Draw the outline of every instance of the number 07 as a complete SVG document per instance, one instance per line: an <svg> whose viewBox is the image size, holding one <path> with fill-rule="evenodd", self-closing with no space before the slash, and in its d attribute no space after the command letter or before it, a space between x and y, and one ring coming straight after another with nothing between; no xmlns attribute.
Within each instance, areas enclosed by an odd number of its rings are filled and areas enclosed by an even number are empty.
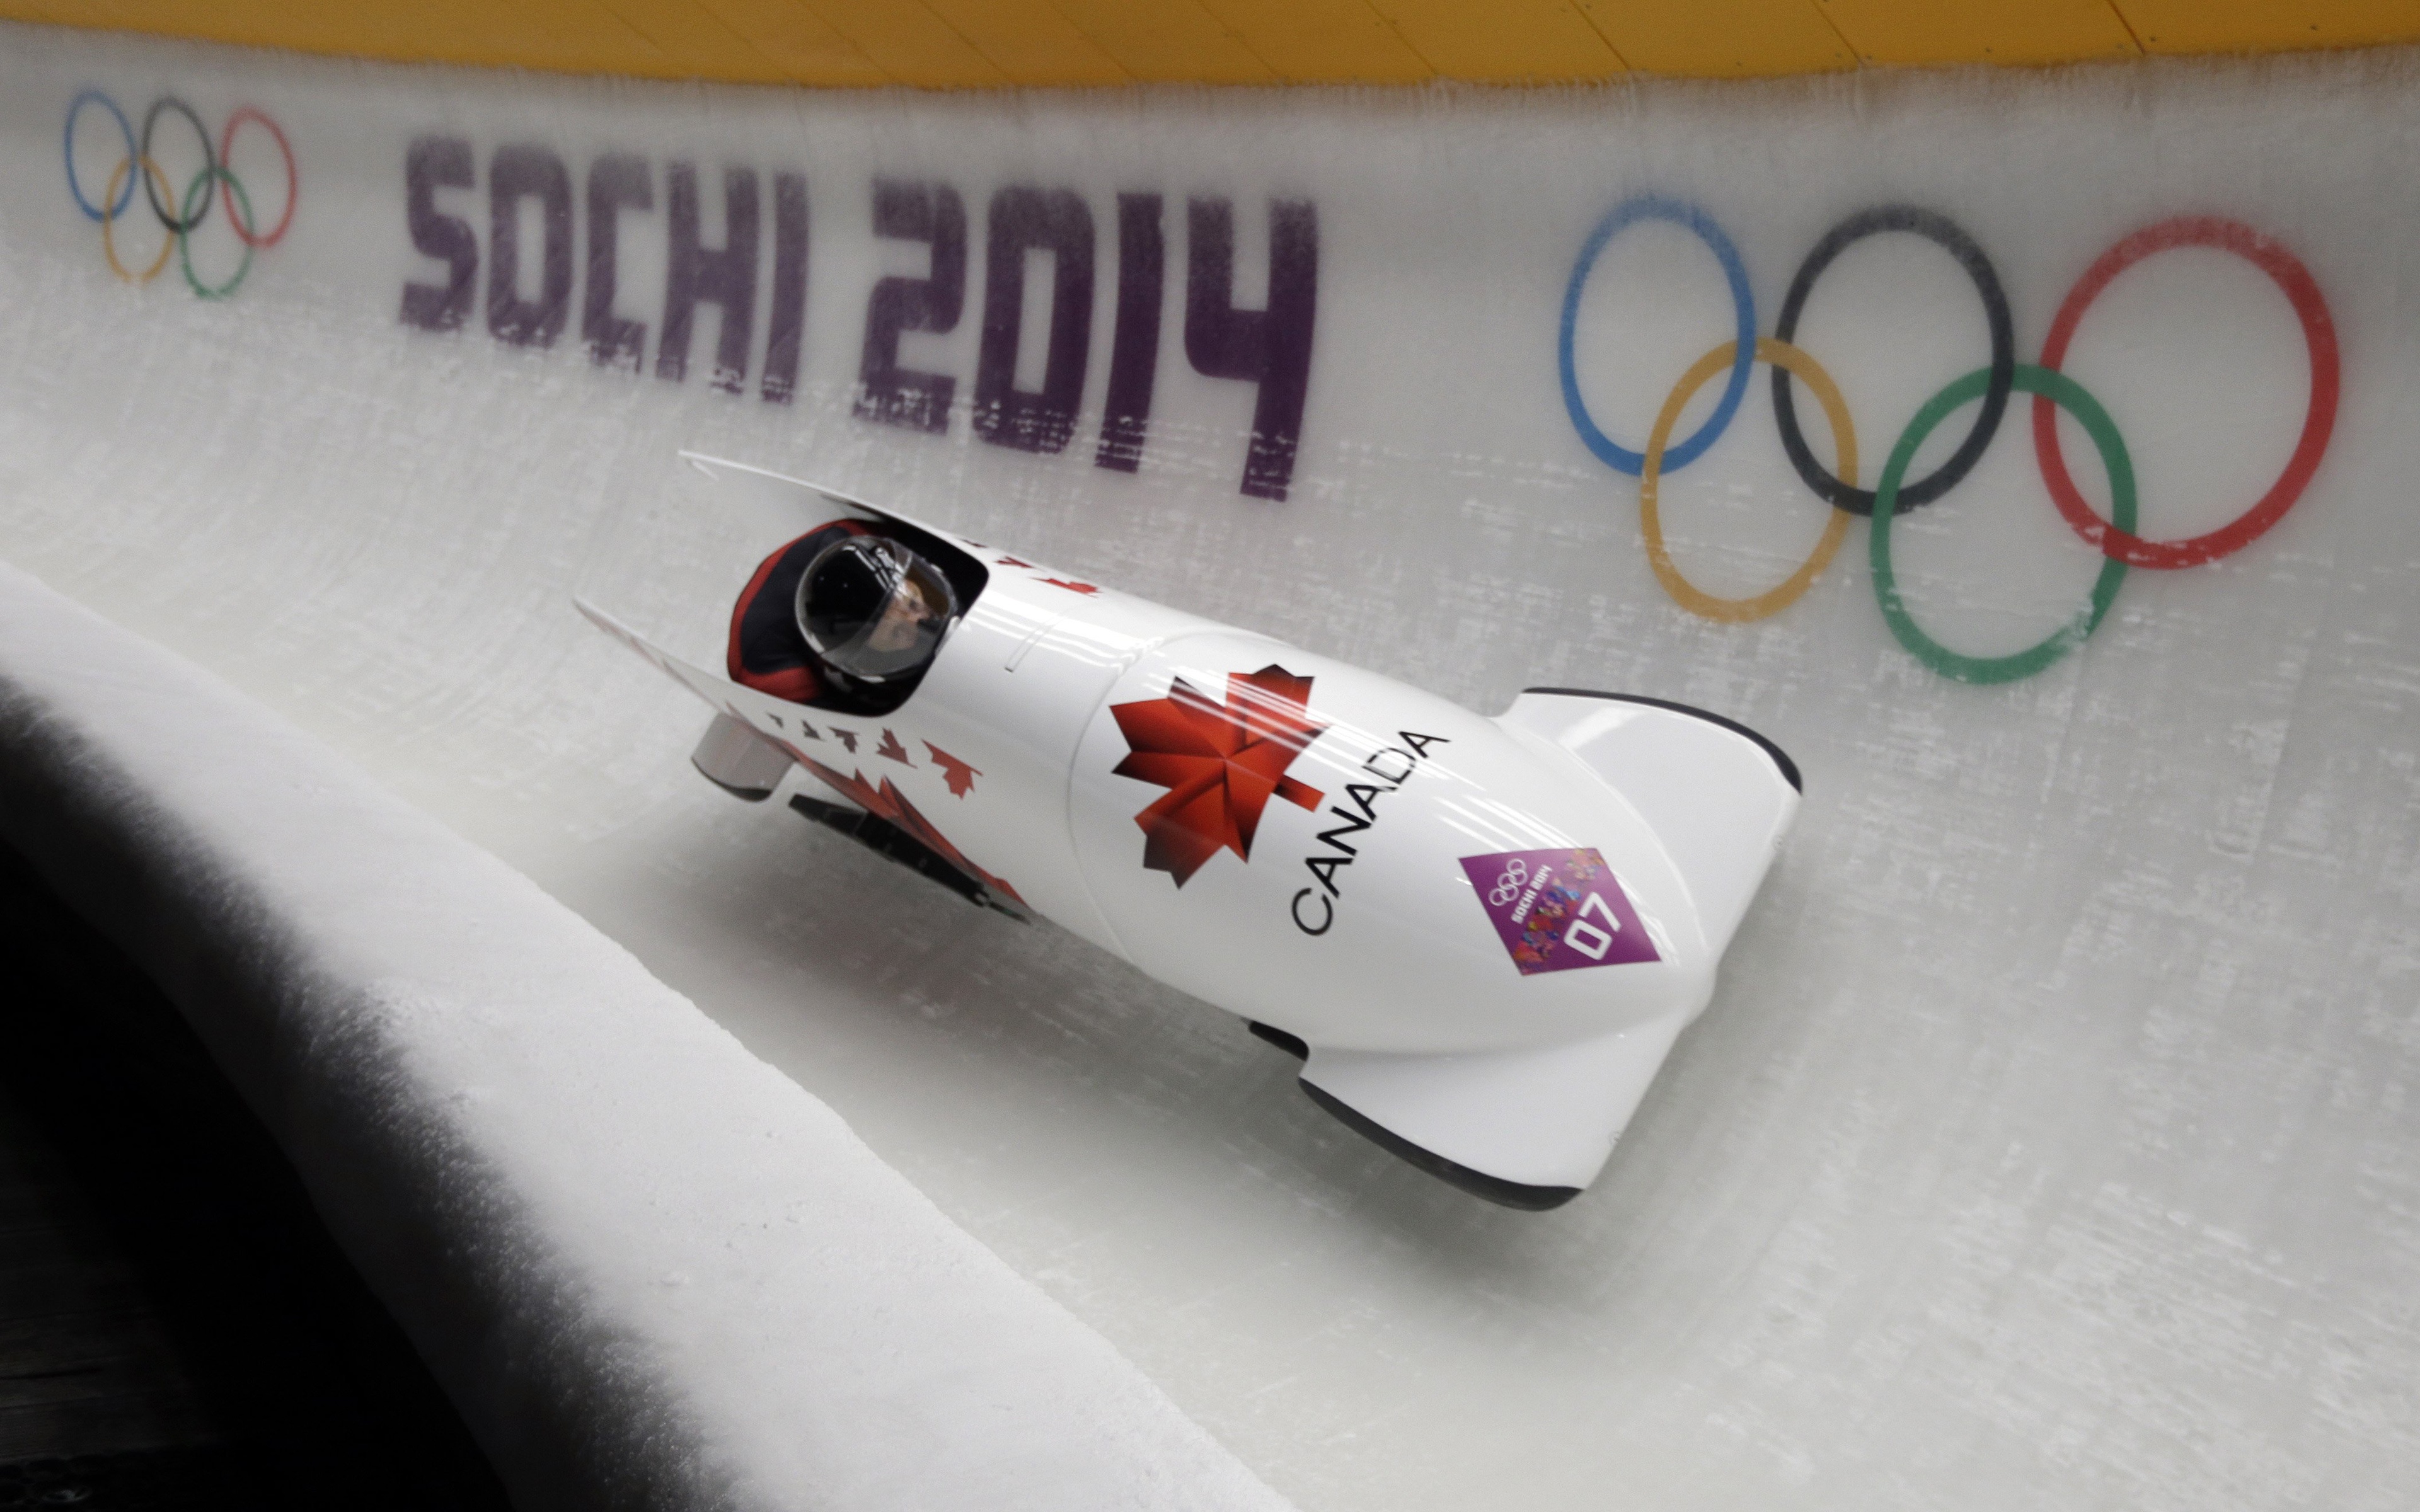
<svg viewBox="0 0 2420 1512"><path fill-rule="evenodd" d="M1582 903L1575 919L1564 934L1565 942L1590 959L1602 961L1613 942L1613 934L1621 931L1621 923L1606 902L1602 893L1592 890ZM1606 928L1601 929L1587 920L1592 911L1604 919Z"/></svg>

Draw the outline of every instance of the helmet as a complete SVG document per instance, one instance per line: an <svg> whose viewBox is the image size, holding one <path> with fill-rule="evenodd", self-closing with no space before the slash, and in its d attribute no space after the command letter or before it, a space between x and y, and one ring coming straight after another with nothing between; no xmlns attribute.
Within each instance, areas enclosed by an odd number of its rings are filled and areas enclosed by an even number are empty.
<svg viewBox="0 0 2420 1512"><path fill-rule="evenodd" d="M796 620L808 645L826 665L845 677L870 683L882 683L922 671L938 650L941 638L959 609L947 578L915 552L887 536L855 535L830 546L814 558L800 578L795 606Z"/></svg>

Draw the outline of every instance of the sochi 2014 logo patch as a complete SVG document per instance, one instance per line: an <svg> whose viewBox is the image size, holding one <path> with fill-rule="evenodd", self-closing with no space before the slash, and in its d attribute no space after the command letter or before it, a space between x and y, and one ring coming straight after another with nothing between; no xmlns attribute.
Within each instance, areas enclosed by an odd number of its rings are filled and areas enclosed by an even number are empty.
<svg viewBox="0 0 2420 1512"><path fill-rule="evenodd" d="M1531 850L1462 857L1460 862L1516 968L1524 975L1604 965L1654 962L1661 958L1633 905L1596 849Z"/></svg>
<svg viewBox="0 0 2420 1512"><path fill-rule="evenodd" d="M1247 862L1263 810L1273 795L1314 812L1326 795L1285 774L1292 764L1328 726L1311 716L1306 705L1313 680L1272 664L1251 673L1231 672L1223 705L1178 676L1165 697L1113 705L1110 710L1130 749L1114 773L1163 787L1169 791L1135 816L1145 836L1144 867L1167 872L1180 887L1218 851L1226 848Z"/></svg>

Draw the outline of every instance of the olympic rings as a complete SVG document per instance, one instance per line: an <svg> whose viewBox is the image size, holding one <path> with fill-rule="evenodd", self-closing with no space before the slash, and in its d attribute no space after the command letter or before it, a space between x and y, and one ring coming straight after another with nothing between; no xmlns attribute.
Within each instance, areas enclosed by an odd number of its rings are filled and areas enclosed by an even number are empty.
<svg viewBox="0 0 2420 1512"><path fill-rule="evenodd" d="M1898 511L1902 478L1919 445L1952 411L1978 397L1988 397L1995 375L1986 367L1953 381L1920 409L1894 448L1878 485L1869 542L1873 584L1881 613L1900 642L1932 671L1961 682L1988 685L2022 680L2054 664L2092 634L2110 608L2129 567L2117 558L2104 558L2086 606L2063 627L2024 651L1998 657L1969 656L1941 645L1916 625L1898 590L1889 548L1891 519ZM2121 530L2135 523L2136 495L2130 456L2113 421L2097 400L2070 378L2047 367L2019 363L2010 374L2011 386L2067 410L2082 423L2099 449L2111 484L2114 515Z"/></svg>
<svg viewBox="0 0 2420 1512"><path fill-rule="evenodd" d="M238 270L224 284L214 288L201 283L193 270L190 253L190 238L180 234L176 239L185 281L196 296L210 301L232 296L248 273L254 254L254 246L247 241ZM213 178L224 179L230 193L230 218L235 204L240 203L246 222L253 216L248 197L240 180L223 165L214 165L199 171L186 192L179 211L191 207L195 192L202 192L207 206Z"/></svg>
<svg viewBox="0 0 2420 1512"><path fill-rule="evenodd" d="M1641 522L1649 562L1659 581L1677 604L1702 617L1722 622L1744 623L1772 616L1805 594L1837 552L1847 532L1851 511L1835 506L1812 553L1786 580L1763 594L1746 598L1720 598L1707 594L1686 579L1670 558L1660 521L1658 488L1667 437L1688 401L1715 372L1735 362L1735 347L1728 342L1711 350L1683 375L1665 403L1649 439L1640 483ZM1842 476L1853 489L1858 471L1854 431L1845 402L1829 375L1808 355L1776 338L1759 339L1754 355L1781 373L1796 373L1815 392L1833 431Z"/></svg>
<svg viewBox="0 0 2420 1512"><path fill-rule="evenodd" d="M83 194L76 177L73 156L75 122L80 112L86 103L98 103L109 112L119 127L126 147L125 161L131 165L139 155L133 131L122 110L109 97L95 88L80 91L70 104L63 134L63 153L70 193L88 219L101 222L123 213L130 204L135 186L131 180L124 185L124 198L111 205L112 196L106 192L102 197L107 209L93 206Z"/></svg>
<svg viewBox="0 0 2420 1512"><path fill-rule="evenodd" d="M1602 432L1590 417L1577 383L1575 355L1575 333L1579 303L1595 259L1616 234L1639 221L1659 220L1677 224L1699 237L1714 252L1729 284L1736 313L1736 353L1731 377L1714 411L1691 438L1670 449L1665 465L1676 469L1695 460L1718 439L1735 413L1746 387L1756 341L1755 309L1745 265L1735 246L1710 215L1695 205L1656 195L1639 195L1618 205L1598 223L1585 242L1567 286L1559 325L1559 360L1562 392L1568 413L1587 446L1618 472L1638 477L1645 464L1644 455L1622 447Z"/></svg>
<svg viewBox="0 0 2420 1512"><path fill-rule="evenodd" d="M1974 426L1957 451L1932 474L1901 489L1900 506L1907 510L1935 501L1962 480L1988 448L2004 415L2014 360L2014 339L2009 304L1989 258L1963 230L1944 215L1911 205L1887 205L1854 213L1828 231L1801 265L1791 285L1776 326L1776 340L1793 342L1797 324L1817 279L1846 247L1866 237L1885 232L1908 232L1932 240L1954 257L1975 285L1986 315L1991 342L1990 384ZM1789 367L1776 366L1773 377L1774 407L1783 447L1797 473L1817 495L1852 515L1871 516L1876 496L1825 472L1808 449L1791 400Z"/></svg>
<svg viewBox="0 0 2420 1512"><path fill-rule="evenodd" d="M112 233L116 217L111 216L102 220L102 242L105 257L112 270L121 281L137 284L147 284L162 271L179 239L174 236L163 236L159 255L150 267L139 275L129 272L119 260ZM120 180L127 173L131 160L121 160L113 173L108 190L103 194L104 204L116 198ZM154 162L145 157L142 169L164 187L164 176ZM127 198L131 202L131 183Z"/></svg>
<svg viewBox="0 0 2420 1512"><path fill-rule="evenodd" d="M191 107L174 96L163 96L152 103L146 116L140 142L140 155L150 160L152 137L162 112L171 110L182 115L194 128L205 155L204 181L208 185L202 208L191 215L182 214L182 206L173 208L163 205L149 179L146 179L146 193L151 208L166 230L181 236L195 229L211 206L215 184L209 174L219 165L209 134Z"/></svg>
<svg viewBox="0 0 2420 1512"><path fill-rule="evenodd" d="M218 151L218 162L224 165L231 162L233 143L239 127L246 121L256 122L267 130L278 145L285 162L287 190L286 208L275 228L265 237L258 237L246 223L252 216L247 201L243 221L235 221L231 210L230 219L239 237L251 248L272 248L283 239L291 224L299 195L298 167L293 150L279 124L254 105L245 104L231 113L224 129Z"/></svg>
<svg viewBox="0 0 2420 1512"><path fill-rule="evenodd" d="M147 284L163 270L172 250L179 255L186 282L196 297L217 300L232 294L247 277L255 252L279 244L290 228L299 200L299 166L291 144L277 121L255 105L240 105L231 112L215 142L194 107L175 96L162 95L147 109L139 136L123 109L105 92L86 87L70 100L63 127L62 150L68 187L72 200L88 219L101 223L104 257L116 276L130 283ZM260 232L246 189L232 169L232 151L240 128L249 121L267 130L283 158L287 193L285 208L273 228ZM77 121L88 104L105 110L118 126L125 148L98 206L85 195L76 171L75 147ZM216 286L205 284L193 269L191 238L221 201L221 183L229 224L245 250L236 273ZM163 115L182 116L200 141L205 163L179 198L152 154L152 142ZM116 224L132 204L137 179L154 216L168 234L157 259L139 274L126 270L116 245Z"/></svg>
<svg viewBox="0 0 2420 1512"><path fill-rule="evenodd" d="M2130 234L2095 259L2061 301L2037 364L2015 363L2012 312L1995 270L1978 243L1946 215L1899 203L1858 210L1828 230L1795 271L1772 338L1753 337L1754 307L1743 260L1727 234L1697 206L1645 194L1617 204L1585 239L1566 288L1557 346L1564 405L1583 443L1616 471L1638 477L1644 552L1658 581L1679 607L1706 618L1739 624L1771 616L1802 597L1837 553L1853 514L1871 517L1870 552L1878 607L1897 640L1936 673L1984 685L2017 680L2054 665L2098 628L2131 566L2170 569L2204 564L2239 551L2274 526L2307 489L2332 437L2341 392L2341 357L2328 303L2307 268L2275 240L2239 223L2207 215L2174 218ZM2284 291L2301 324L2310 361L2310 394L2303 430L2284 471L2255 503L2226 527L2182 541L2147 541L2134 534L2138 501L2130 453L2104 407L2060 370L2082 316L2118 273L2160 251L2196 245L2232 253L2253 263ZM1940 498L1964 479L1994 438L2011 393L2032 393L2035 451L2044 484L2068 524L2105 559L2086 606L2061 629L2025 651L1999 657L1970 656L1943 646L1916 624L1895 584L1888 543L1892 517ZM1792 338L1816 279L1855 240L1885 231L1910 231L1948 251L1969 276L1983 305L1991 336L1990 363L1949 384L1911 419L1872 493L1857 487L1854 428L1836 384ZM1682 224L1713 249L1730 285L1740 332L1693 363L1667 398L1641 454L1616 444L1593 421L1578 390L1575 361L1576 314L1588 277L1607 241L1635 222L1653 219ZM1807 560L1777 586L1751 598L1719 599L1690 583L1674 563L1663 532L1659 497L1662 477L1702 455L1732 421L1753 361L1772 364L1776 423L1793 469L1836 512ZM2072 413L2092 438L2112 483L2112 519L2102 520L2075 488L2060 451L2055 410ZM1905 476L1920 446L1957 409L1979 400L1982 407L1963 441L1933 473L1911 483ZM1826 472L1807 447L1790 392L1793 376L1814 391L1834 434L1841 475ZM1712 416L1683 443L1667 445L1683 409L1714 373L1730 368L1730 381Z"/></svg>
<svg viewBox="0 0 2420 1512"><path fill-rule="evenodd" d="M2331 437L2339 397L2340 362L2334 320L2308 269L2276 242L2245 225L2216 217L2180 217L2138 231L2103 253L2070 291L2055 317L2040 363L2055 372L2064 360L2076 326L2092 301L2119 272L2159 251L2199 245L2244 256L2280 286L2294 308L2306 342L2310 366L2310 395L2301 437L2283 471L2265 495L2229 524L2200 536L2175 542L2149 542L2132 534L2132 521L2102 522L2075 489L2065 467L2051 403L2039 396L2034 407L2034 436L2039 463L2056 506L2084 539L2117 562L2163 570L2201 565L2235 552L2269 530L2290 509L2313 475Z"/></svg>

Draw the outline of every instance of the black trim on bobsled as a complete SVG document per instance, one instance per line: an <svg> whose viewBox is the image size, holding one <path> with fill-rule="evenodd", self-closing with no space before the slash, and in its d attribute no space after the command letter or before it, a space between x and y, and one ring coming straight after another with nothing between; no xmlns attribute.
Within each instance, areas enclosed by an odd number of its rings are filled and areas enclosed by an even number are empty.
<svg viewBox="0 0 2420 1512"><path fill-rule="evenodd" d="M1525 1185L1478 1172L1411 1143L1306 1080L1297 1083L1314 1103L1355 1132L1418 1168L1466 1193L1505 1207L1527 1211L1541 1211L1559 1208L1579 1195L1580 1188ZM1263 1026L1254 1023L1255 1033Z"/></svg>
<svg viewBox="0 0 2420 1512"><path fill-rule="evenodd" d="M915 521L861 499L810 483L801 486L843 508L866 516L877 533L895 539L933 563L945 575L957 597L960 615L967 613L987 587L989 569L979 557Z"/></svg>
<svg viewBox="0 0 2420 1512"><path fill-rule="evenodd" d="M1726 717L1687 704L1652 697L1579 688L1555 687L1532 687L1522 689L1525 694L1590 698L1652 706L1697 717L1746 737L1766 751L1793 790L1805 793L1800 770L1789 755L1772 740L1752 728Z"/></svg>
<svg viewBox="0 0 2420 1512"><path fill-rule="evenodd" d="M858 841L879 856L931 879L980 907L987 907L1026 923L1026 914L1004 903L988 887L887 820L849 805L829 802L799 794L789 799L790 806L809 819Z"/></svg>
<svg viewBox="0 0 2420 1512"><path fill-rule="evenodd" d="M1307 1061L1310 1054L1309 1045L1299 1038L1285 1031L1257 1021L1248 1021L1249 1031L1257 1038L1299 1060Z"/></svg>

